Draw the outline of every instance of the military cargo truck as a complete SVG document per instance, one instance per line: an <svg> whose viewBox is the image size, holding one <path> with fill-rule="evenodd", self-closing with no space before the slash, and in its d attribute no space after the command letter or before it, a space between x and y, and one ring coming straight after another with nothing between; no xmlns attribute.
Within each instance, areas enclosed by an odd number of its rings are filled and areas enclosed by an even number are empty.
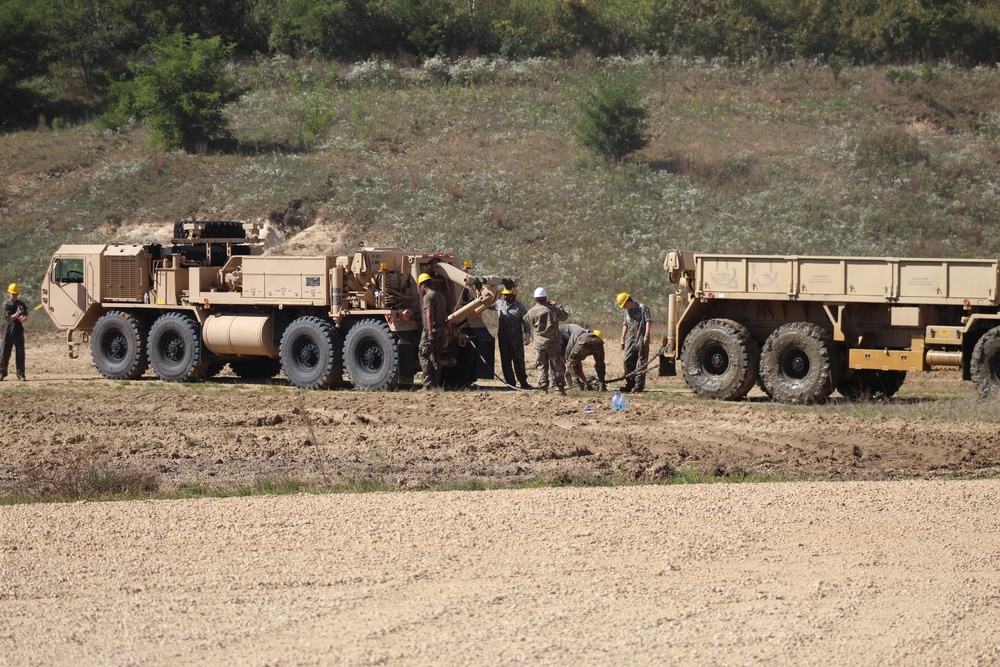
<svg viewBox="0 0 1000 667"><path fill-rule="evenodd" d="M56 251L41 285L41 303L55 324L66 331L70 357L76 357L81 344L89 344L94 366L106 379L138 380L150 366L160 380L176 382L196 381L218 374L227 363L237 377L264 380L284 372L289 383L300 388L326 388L348 381L356 388L379 390L411 384L418 367L417 349L422 327L417 277L429 273L435 289L444 295L448 310L442 380L446 386L464 386L493 376L494 339L480 317L505 286L514 287L516 280L494 276L476 277L467 272L471 266L446 253L416 253L396 248L364 248L352 255L320 256L265 256L257 225L226 221L177 222L169 244L119 245L64 245Z"/></svg>
<svg viewBox="0 0 1000 667"><path fill-rule="evenodd" d="M660 354L660 373L673 374L679 361L685 381L698 395L725 400L742 399L756 384L775 400L790 403L815 403L827 399L835 390L848 397L893 396L903 384L907 373L943 367L960 368L964 379L973 381L983 397L1000 395L1000 261L989 259L882 258L822 256L758 256L698 253L671 249L663 265L676 289L669 303L667 336Z"/></svg>

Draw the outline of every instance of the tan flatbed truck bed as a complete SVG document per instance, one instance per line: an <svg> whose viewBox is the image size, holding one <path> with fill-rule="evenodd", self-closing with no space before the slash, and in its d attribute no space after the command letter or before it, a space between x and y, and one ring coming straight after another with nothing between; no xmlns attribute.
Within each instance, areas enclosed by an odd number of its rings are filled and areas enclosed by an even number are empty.
<svg viewBox="0 0 1000 667"><path fill-rule="evenodd" d="M728 400L742 399L755 383L778 402L807 403L824 401L835 390L849 397L891 396L900 388L908 372L926 371L933 367L961 367L964 379L971 379L984 397L1000 392L1000 261L991 259L896 258L707 254L672 249L663 265L676 289L668 312L668 332L661 355L661 372L670 374L679 360L685 380L698 395Z"/></svg>

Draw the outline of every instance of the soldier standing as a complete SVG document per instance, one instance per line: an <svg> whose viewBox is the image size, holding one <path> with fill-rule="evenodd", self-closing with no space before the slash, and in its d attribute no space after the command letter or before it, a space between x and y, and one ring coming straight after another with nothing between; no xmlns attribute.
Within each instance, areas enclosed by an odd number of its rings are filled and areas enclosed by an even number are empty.
<svg viewBox="0 0 1000 667"><path fill-rule="evenodd" d="M621 343L624 354L624 369L626 376L623 391L636 393L643 392L645 384L645 371L632 375L640 367L645 368L649 357L650 333L652 322L650 312L647 306L632 299L629 293L623 292L616 297L617 305L624 310L624 318Z"/></svg>
<svg viewBox="0 0 1000 667"><path fill-rule="evenodd" d="M418 284L422 297L422 326L418 352L419 359L423 375L423 387L427 389L441 386L441 353L444 346L445 310L445 304L443 296L432 287L432 277L427 273L422 273L418 278Z"/></svg>
<svg viewBox="0 0 1000 667"><path fill-rule="evenodd" d="M599 391L606 391L606 371L603 334L598 330L589 330L581 326L573 324L559 324L560 333L569 375L569 383L574 385L581 390L592 389L591 385L584 374L582 364L583 360L593 355Z"/></svg>
<svg viewBox="0 0 1000 667"><path fill-rule="evenodd" d="M23 324L27 317L27 307L19 298L19 287L17 283L11 283L8 288L9 299L3 303L4 324L0 348L2 352L0 359L0 382L7 376L12 349L15 349L15 366L18 379L25 381L25 355L24 346L25 342Z"/></svg>
<svg viewBox="0 0 1000 667"><path fill-rule="evenodd" d="M529 325L524 319L528 309L517 299L515 289L505 287L502 291L502 298L491 306L498 312L498 331L497 338L500 355L501 368L505 383L513 387L516 380L523 389L532 389L527 379L524 354L524 347L529 335Z"/></svg>
<svg viewBox="0 0 1000 667"><path fill-rule="evenodd" d="M534 345L537 356L537 363L540 373L538 387L544 391L548 391L550 370L556 387L562 395L566 395L565 386L565 365L562 353L562 342L558 323L568 319L568 313L557 304L549 301L545 287L538 287L534 293L535 305L525 314L525 319L531 327L534 335Z"/></svg>

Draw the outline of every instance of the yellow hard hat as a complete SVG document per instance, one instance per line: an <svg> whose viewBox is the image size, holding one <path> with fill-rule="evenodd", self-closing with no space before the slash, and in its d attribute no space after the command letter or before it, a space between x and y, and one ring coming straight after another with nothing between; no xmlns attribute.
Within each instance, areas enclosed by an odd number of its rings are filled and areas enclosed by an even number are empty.
<svg viewBox="0 0 1000 667"><path fill-rule="evenodd" d="M11 283L8 288L8 292L15 295L19 294L20 291L19 286L17 283Z"/></svg>
<svg viewBox="0 0 1000 667"><path fill-rule="evenodd" d="M620 308L624 308L624 306L630 298L630 294L626 292L622 292L617 295L616 300L617 304Z"/></svg>
<svg viewBox="0 0 1000 667"><path fill-rule="evenodd" d="M594 329L596 330L593 330L593 334L603 341L604 339L604 335L603 335L602 331L598 330Z"/></svg>
<svg viewBox="0 0 1000 667"><path fill-rule="evenodd" d="M513 288L509 288L505 287L502 291L502 295L514 295L517 293L516 292Z"/></svg>
<svg viewBox="0 0 1000 667"><path fill-rule="evenodd" d="M424 282L432 280L432 277L427 273L421 273L418 278L418 285L424 283Z"/></svg>

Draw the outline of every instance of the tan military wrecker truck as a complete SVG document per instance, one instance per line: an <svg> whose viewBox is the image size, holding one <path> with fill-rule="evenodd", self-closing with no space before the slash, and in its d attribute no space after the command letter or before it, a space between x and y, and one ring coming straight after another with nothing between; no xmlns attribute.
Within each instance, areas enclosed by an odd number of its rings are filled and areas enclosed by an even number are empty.
<svg viewBox="0 0 1000 667"><path fill-rule="evenodd" d="M660 356L660 374L673 375L679 360L684 380L700 396L734 401L745 397L755 383L777 402L814 403L826 400L835 389L847 397L893 396L902 385L907 373L939 367L960 368L964 379L972 379L983 398L1000 395L1000 261L991 259L953 259L727 255L671 250L663 265L676 289L669 303L668 330Z"/></svg>
<svg viewBox="0 0 1000 667"><path fill-rule="evenodd" d="M201 380L220 372L227 363L240 379L267 379L283 371L289 383L300 388L326 388L343 382L345 373L354 387L376 391L411 384L419 366L417 358L421 313L417 277L425 272L432 276L434 288L444 295L448 309L442 381L446 386L468 386L480 378L493 378L494 338L480 316L514 280L495 276L475 277L450 254L419 254L396 248L366 248L352 255L291 257L264 255L257 225L224 221L176 223L170 244L120 245L65 245L57 249L42 283L41 302L55 324L66 331L70 357L76 357L81 343L89 343L94 366L106 379L138 380L150 366L160 380L178 382Z"/></svg>

